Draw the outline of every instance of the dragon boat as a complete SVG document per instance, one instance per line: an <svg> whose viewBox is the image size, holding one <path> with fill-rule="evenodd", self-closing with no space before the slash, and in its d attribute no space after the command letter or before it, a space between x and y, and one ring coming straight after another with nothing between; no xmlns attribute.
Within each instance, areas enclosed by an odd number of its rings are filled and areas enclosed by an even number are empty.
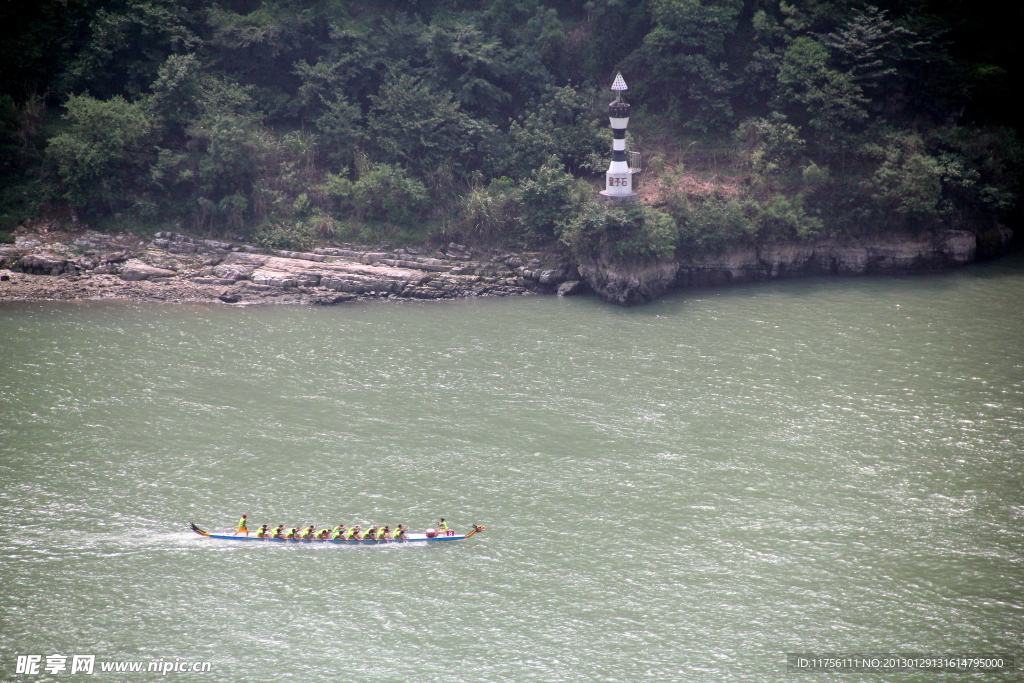
<svg viewBox="0 0 1024 683"><path fill-rule="evenodd" d="M225 533L210 533L190 522L190 528L196 533L204 537L222 540L239 541L281 543L319 543L339 545L377 545L457 541L469 538L475 534L484 531L486 527L482 525L473 525L472 530L464 534L458 534L451 530L440 532L431 529L424 533L407 533L404 539L373 540L365 539L361 540L325 539L292 539L237 535Z"/></svg>

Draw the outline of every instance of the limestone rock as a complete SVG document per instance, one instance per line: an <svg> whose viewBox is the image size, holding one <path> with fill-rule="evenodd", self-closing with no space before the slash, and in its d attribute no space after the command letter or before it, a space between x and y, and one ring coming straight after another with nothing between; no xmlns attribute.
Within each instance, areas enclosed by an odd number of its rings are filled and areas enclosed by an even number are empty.
<svg viewBox="0 0 1024 683"><path fill-rule="evenodd" d="M128 281L138 281L166 277L172 277L176 275L175 271L158 268L136 260L133 260L126 263L120 274L121 279Z"/></svg>
<svg viewBox="0 0 1024 683"><path fill-rule="evenodd" d="M349 293L333 293L331 294L324 294L311 297L310 302L316 305L335 305L356 299L357 295Z"/></svg>
<svg viewBox="0 0 1024 683"><path fill-rule="evenodd" d="M996 225L986 230L979 232L976 237L976 257L979 259L990 259L1001 255L1007 252L1012 242L1013 232L1010 228L1000 225Z"/></svg>
<svg viewBox="0 0 1024 683"><path fill-rule="evenodd" d="M472 258L472 250L463 245L460 245L453 242L448 245L445 255L449 259L468 260Z"/></svg>
<svg viewBox="0 0 1024 683"><path fill-rule="evenodd" d="M549 269L540 271L537 278L540 284L549 285L562 283L565 279L565 272L561 269Z"/></svg>
<svg viewBox="0 0 1024 683"><path fill-rule="evenodd" d="M307 273L291 271L278 271L272 270L258 269L252 272L251 280L255 283L284 288L299 287L314 287L320 285L320 277L314 273Z"/></svg>
<svg viewBox="0 0 1024 683"><path fill-rule="evenodd" d="M271 257L266 255L243 252L232 252L223 258L222 265L243 265L257 267L266 264Z"/></svg>
<svg viewBox="0 0 1024 683"><path fill-rule="evenodd" d="M214 267L212 273L219 278L231 280L236 280L249 279L257 266L237 263L223 263Z"/></svg>
<svg viewBox="0 0 1024 683"><path fill-rule="evenodd" d="M46 275L55 276L68 271L69 262L67 258L45 254L29 254L19 259L16 265L23 273L38 275Z"/></svg>
<svg viewBox="0 0 1024 683"><path fill-rule="evenodd" d="M677 261L620 259L601 254L599 258L579 264L579 271L590 287L608 302L623 305L632 305L651 301L661 296L673 286L680 266Z"/></svg>
<svg viewBox="0 0 1024 683"><path fill-rule="evenodd" d="M123 263L131 258L131 253L127 250L119 250L121 251L108 252L101 257L100 262L106 264Z"/></svg>
<svg viewBox="0 0 1024 683"><path fill-rule="evenodd" d="M566 281L560 284L557 290L557 295L560 297L577 294L583 291L584 287L583 282L579 280L569 280L571 281Z"/></svg>

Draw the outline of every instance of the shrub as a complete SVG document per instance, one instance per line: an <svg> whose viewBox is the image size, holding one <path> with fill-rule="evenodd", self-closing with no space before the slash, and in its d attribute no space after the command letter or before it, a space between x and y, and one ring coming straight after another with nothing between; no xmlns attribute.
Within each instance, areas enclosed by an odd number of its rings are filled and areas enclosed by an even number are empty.
<svg viewBox="0 0 1024 683"><path fill-rule="evenodd" d="M519 193L522 204L520 223L531 236L542 238L558 237L582 206L590 192L589 186L564 171L557 157L552 154L543 166L533 171L529 178L520 184Z"/></svg>
<svg viewBox="0 0 1024 683"><path fill-rule="evenodd" d="M314 233L313 226L302 222L296 222L291 224L277 223L266 224L255 231L253 235L253 242L262 247L275 249L306 250L312 248L314 241Z"/></svg>
<svg viewBox="0 0 1024 683"><path fill-rule="evenodd" d="M367 164L357 181L351 181L339 175L327 174L326 183L320 188L325 194L333 198L338 208L354 210L356 219L360 221L385 222L397 225L408 224L427 207L428 199L427 189L422 182L407 175L401 166L382 164Z"/></svg>
<svg viewBox="0 0 1024 683"><path fill-rule="evenodd" d="M65 119L68 129L50 140L46 153L56 179L57 193L71 205L89 210L115 210L123 207L132 195L144 189L150 163L156 157L152 142L153 124L143 106L137 103L130 103L118 95L104 102L83 94L71 97L67 102Z"/></svg>
<svg viewBox="0 0 1024 683"><path fill-rule="evenodd" d="M714 197L708 197L701 200L684 202L678 206L674 212L679 231L680 247L688 251L705 251L718 252L730 247L753 239L758 227L752 216L756 213L756 205L748 201L742 201L734 197L726 199Z"/></svg>
<svg viewBox="0 0 1024 683"><path fill-rule="evenodd" d="M585 258L600 254L611 254L629 258L650 258L671 259L675 254L678 235L675 219L669 214L643 205L638 202L622 205L599 202L588 202L567 225L560 240L569 247L578 258Z"/></svg>
<svg viewBox="0 0 1024 683"><path fill-rule="evenodd" d="M492 180L486 187L475 187L462 198L455 218L449 226L449 230L463 238L474 238L486 240L496 240L503 234L508 235L514 233L518 226L518 221L522 211L522 198L514 181L505 176Z"/></svg>
<svg viewBox="0 0 1024 683"><path fill-rule="evenodd" d="M800 194L790 198L775 194L767 203L762 204L759 219L760 227L757 236L762 240L810 239L819 235L822 227L822 222L819 218L809 215L805 209L804 197Z"/></svg>
<svg viewBox="0 0 1024 683"><path fill-rule="evenodd" d="M748 120L739 127L736 134L737 139L744 143L754 173L762 177L787 171L794 160L802 154L806 146L798 128L786 121L785 116L779 113L774 113L771 117Z"/></svg>

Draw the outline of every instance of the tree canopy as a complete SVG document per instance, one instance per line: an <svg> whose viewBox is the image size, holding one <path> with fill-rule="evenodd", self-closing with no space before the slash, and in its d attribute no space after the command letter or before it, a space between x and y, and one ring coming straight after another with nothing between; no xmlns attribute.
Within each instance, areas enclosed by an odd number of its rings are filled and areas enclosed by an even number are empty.
<svg viewBox="0 0 1024 683"><path fill-rule="evenodd" d="M1021 113L1007 96L1019 79L1019 42L1008 33L1023 10L925 0L585 0L388 0L372 4L325 0L42 0L29 7L0 8L0 223L1 231L48 205L62 204L94 221L118 219L309 244L313 239L364 235L423 240L434 234L537 242L593 233L593 225L624 224L617 214L585 213L586 183L602 173L611 143L604 108L616 69L627 74L637 130L661 153L659 212L629 218L656 222L657 247L646 251L662 255L670 219L678 248L701 248L748 239L803 238L824 232L936 225L989 225L1018 207ZM728 159L743 188L738 196L680 194L676 176L686 165L668 152L696 142Z"/></svg>

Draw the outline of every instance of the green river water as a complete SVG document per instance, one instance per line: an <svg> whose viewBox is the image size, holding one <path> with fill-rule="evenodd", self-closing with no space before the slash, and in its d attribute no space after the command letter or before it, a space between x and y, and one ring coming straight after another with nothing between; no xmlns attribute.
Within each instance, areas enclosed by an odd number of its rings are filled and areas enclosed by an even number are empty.
<svg viewBox="0 0 1024 683"><path fill-rule="evenodd" d="M532 297L431 303L354 303L330 308L155 305L97 302L0 305L0 680L473 682L478 681L1020 681L1017 674L786 673L786 652L1014 653L1021 667L1024 585L1024 258L1014 257L949 273L902 278L814 279L675 294L645 307L619 310L593 298ZM231 526L242 512L257 524L405 523L420 531L443 515L459 532L484 523L488 531L466 541L425 546L345 547L215 541L188 532L189 520L214 530ZM101 673L99 662L210 662L207 673ZM17 656L67 654L68 671L18 675ZM95 674L68 673L74 654L96 655Z"/></svg>

